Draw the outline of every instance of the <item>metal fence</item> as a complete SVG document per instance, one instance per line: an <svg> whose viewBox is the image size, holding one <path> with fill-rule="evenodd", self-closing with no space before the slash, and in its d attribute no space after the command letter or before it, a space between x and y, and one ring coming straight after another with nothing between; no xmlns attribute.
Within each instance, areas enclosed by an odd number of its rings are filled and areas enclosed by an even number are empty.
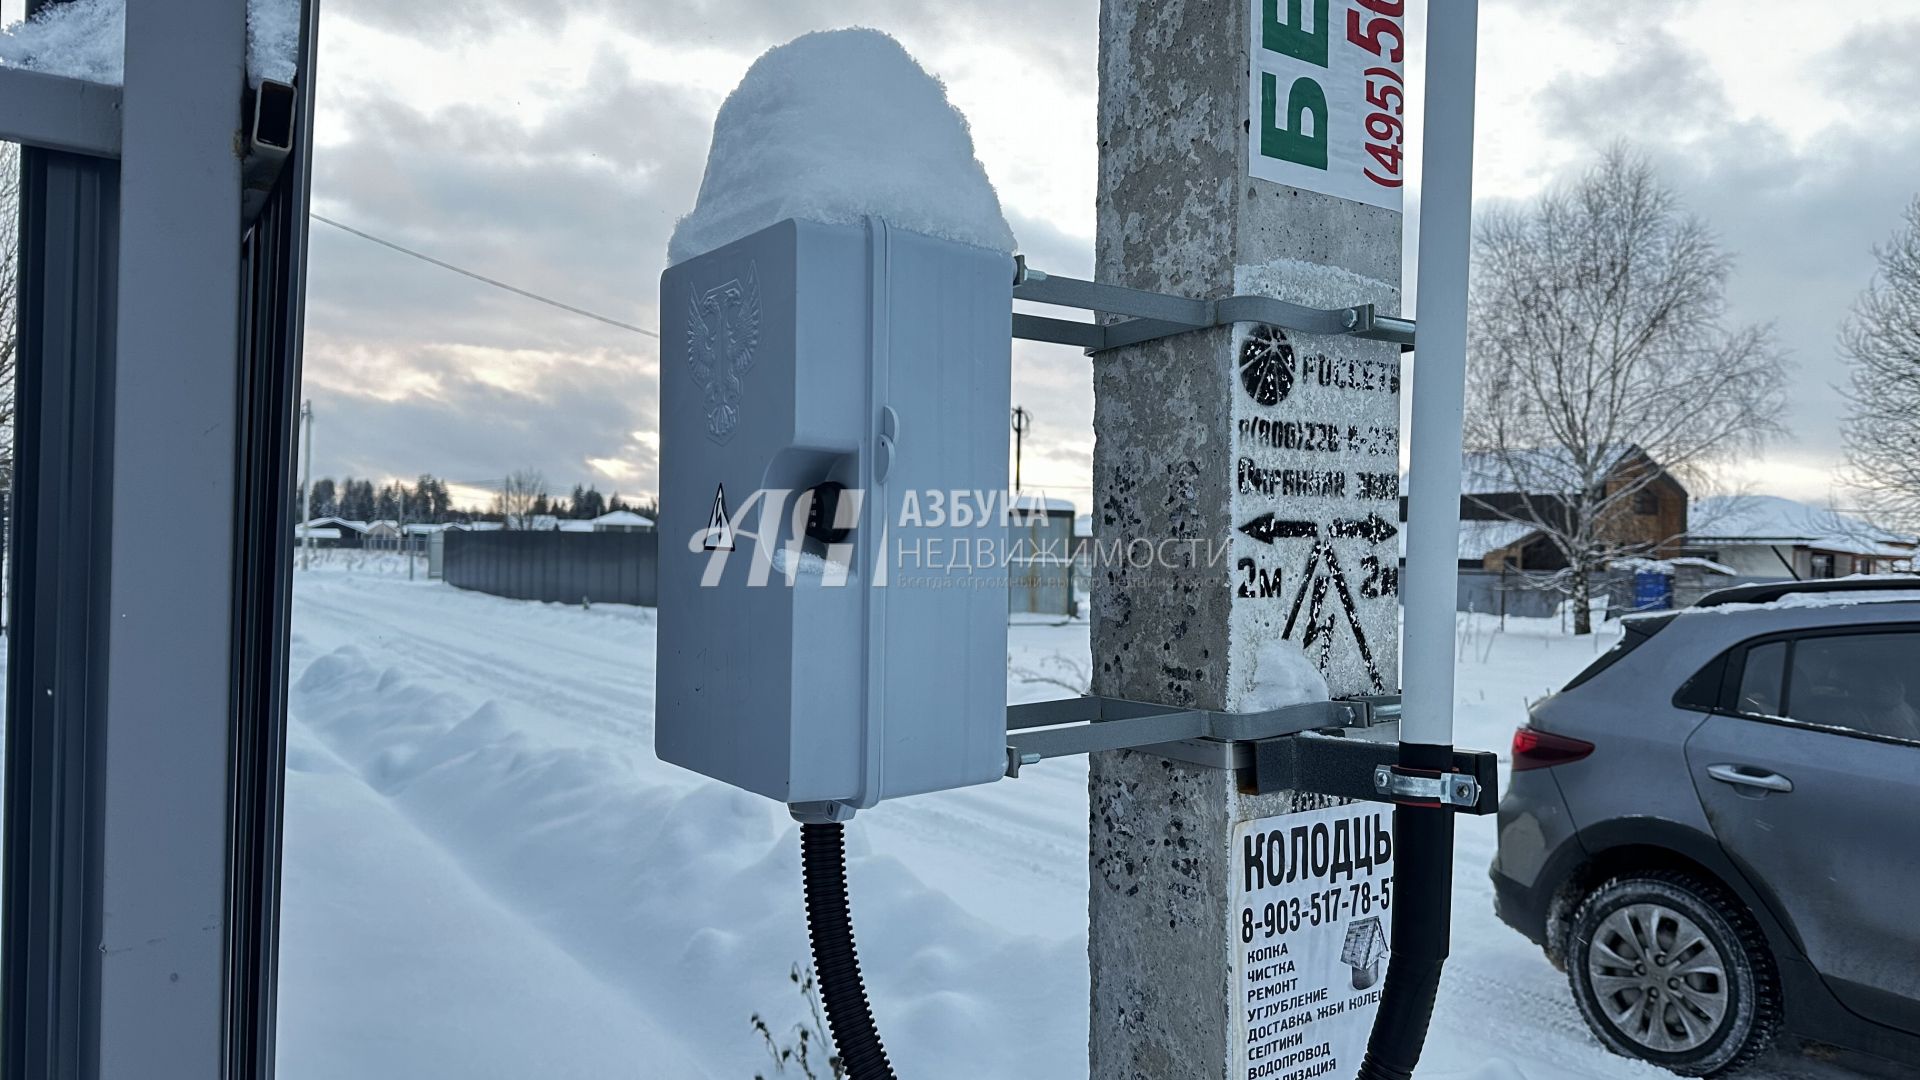
<svg viewBox="0 0 1920 1080"><path fill-rule="evenodd" d="M503 597L565 603L599 602L656 606L659 535L651 532L599 532L589 533L534 531L458 532L446 532L440 574L448 584Z"/></svg>
<svg viewBox="0 0 1920 1080"><path fill-rule="evenodd" d="M1566 597L1566 593L1548 586L1548 575L1531 575L1520 572L1503 573L1491 571L1461 570L1458 575L1458 611L1528 618L1542 618L1557 615ZM1592 583L1596 595L1603 595L1607 586L1603 575L1597 575Z"/></svg>
<svg viewBox="0 0 1920 1080"><path fill-rule="evenodd" d="M1528 618L1557 617L1569 597L1565 584L1556 574L1516 571L1461 570L1458 575L1458 611ZM1711 591L1736 585L1786 579L1748 576L1728 576L1687 567L1673 575L1669 607L1686 608ZM1635 575L1629 571L1611 571L1590 575L1590 592L1597 602L1604 597L1610 616L1637 610Z"/></svg>
<svg viewBox="0 0 1920 1080"><path fill-rule="evenodd" d="M1009 551L1013 556L1008 567L1009 611L1014 614L1027 613L1069 616L1076 614L1075 593L1086 585L1084 579L1076 580L1077 567L1072 556L1074 516L1070 509L1031 515L1024 524L1013 524L1008 527Z"/></svg>

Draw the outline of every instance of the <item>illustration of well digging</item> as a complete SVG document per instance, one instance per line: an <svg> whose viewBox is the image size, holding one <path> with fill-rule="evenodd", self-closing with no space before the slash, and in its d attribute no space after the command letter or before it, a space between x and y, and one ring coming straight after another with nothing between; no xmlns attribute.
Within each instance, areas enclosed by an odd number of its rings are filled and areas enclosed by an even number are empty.
<svg viewBox="0 0 1920 1080"><path fill-rule="evenodd" d="M1352 968L1352 986L1356 989L1366 989L1375 984L1382 974L1384 960L1388 951L1387 935L1378 916L1355 920L1349 926L1341 953L1341 960Z"/></svg>

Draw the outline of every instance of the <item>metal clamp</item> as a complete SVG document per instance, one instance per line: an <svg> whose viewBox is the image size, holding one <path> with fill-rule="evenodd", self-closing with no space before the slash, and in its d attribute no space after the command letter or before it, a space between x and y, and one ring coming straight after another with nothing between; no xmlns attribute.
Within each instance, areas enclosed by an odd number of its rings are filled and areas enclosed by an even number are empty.
<svg viewBox="0 0 1920 1080"><path fill-rule="evenodd" d="M1332 309L1317 309L1268 297L1240 295L1214 300L1201 300L1052 275L1026 265L1024 256L1015 256L1012 297L1019 300L1128 317L1110 323L1082 322L1018 313L1012 315L1013 337L1078 346L1093 354L1123 346L1218 326L1244 322L1275 326L1305 333L1386 341L1411 349L1415 334L1414 320L1379 315L1372 303Z"/></svg>
<svg viewBox="0 0 1920 1080"><path fill-rule="evenodd" d="M1494 753L1455 749L1450 770L1444 774L1402 774L1397 767L1400 750L1398 742L1365 730L1310 733L1260 741L1253 746L1252 790L1257 794L1284 791L1310 791L1344 798L1394 803L1409 802L1449 806L1468 814L1485 815L1497 812L1497 760ZM1401 778L1418 783L1404 789L1397 788Z"/></svg>
<svg viewBox="0 0 1920 1080"><path fill-rule="evenodd" d="M1480 784L1474 776L1461 773L1436 774L1409 772L1387 765L1380 765L1373 770L1373 784L1377 794L1395 802L1433 803L1461 808L1475 808L1480 802Z"/></svg>

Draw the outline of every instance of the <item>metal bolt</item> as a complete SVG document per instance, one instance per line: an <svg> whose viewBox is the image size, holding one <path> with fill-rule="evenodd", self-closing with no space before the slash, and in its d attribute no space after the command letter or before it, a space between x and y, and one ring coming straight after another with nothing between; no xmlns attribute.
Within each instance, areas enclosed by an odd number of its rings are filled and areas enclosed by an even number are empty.
<svg viewBox="0 0 1920 1080"><path fill-rule="evenodd" d="M1358 325L1358 312L1350 307L1343 314L1343 323L1346 328L1351 329Z"/></svg>
<svg viewBox="0 0 1920 1080"><path fill-rule="evenodd" d="M1023 766L1037 764L1042 760L1042 756L1037 753L1022 753L1019 758L1020 764Z"/></svg>
<svg viewBox="0 0 1920 1080"><path fill-rule="evenodd" d="M1680 981L1677 977L1668 979L1668 986L1670 990L1678 991L1680 988Z"/></svg>

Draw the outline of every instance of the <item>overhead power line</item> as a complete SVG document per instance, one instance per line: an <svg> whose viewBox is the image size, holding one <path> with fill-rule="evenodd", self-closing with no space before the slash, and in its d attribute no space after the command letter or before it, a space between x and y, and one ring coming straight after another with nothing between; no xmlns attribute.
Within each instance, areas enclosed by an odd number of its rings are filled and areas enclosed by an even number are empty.
<svg viewBox="0 0 1920 1080"><path fill-rule="evenodd" d="M608 317L501 281L428 255L315 213L309 213L313 219L366 240L419 260L552 307L646 336L659 339L658 332Z"/></svg>

